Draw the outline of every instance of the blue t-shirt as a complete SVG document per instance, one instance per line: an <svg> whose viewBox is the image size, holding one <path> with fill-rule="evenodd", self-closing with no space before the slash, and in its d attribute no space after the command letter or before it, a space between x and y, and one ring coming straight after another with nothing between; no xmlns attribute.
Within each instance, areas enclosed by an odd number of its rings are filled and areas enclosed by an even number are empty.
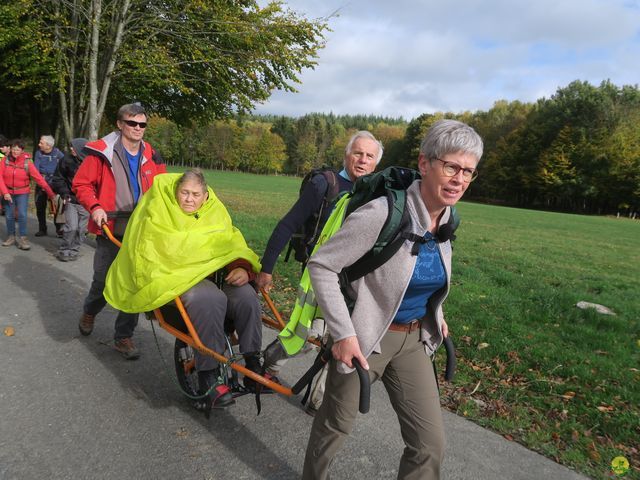
<svg viewBox="0 0 640 480"><path fill-rule="evenodd" d="M411 279L398 311L393 321L396 323L408 323L415 319L421 319L426 313L427 307L427 303L432 294L444 286L446 282L446 275L442 261L437 247L437 243L432 234L428 232L425 236L426 243L421 244L418 256Z"/></svg>
<svg viewBox="0 0 640 480"><path fill-rule="evenodd" d="M129 167L129 175L131 187L134 199L134 202L136 205L140 196L140 186L138 182L138 174L141 155L141 149L139 149L137 154L133 155L124 148L127 159Z"/></svg>

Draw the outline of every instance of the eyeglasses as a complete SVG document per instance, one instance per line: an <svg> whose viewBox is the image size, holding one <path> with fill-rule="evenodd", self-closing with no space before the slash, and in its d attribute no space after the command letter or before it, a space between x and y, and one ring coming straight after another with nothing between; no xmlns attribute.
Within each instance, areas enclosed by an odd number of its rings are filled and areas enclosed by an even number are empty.
<svg viewBox="0 0 640 480"><path fill-rule="evenodd" d="M131 120L123 120L124 123L132 128L138 126L142 129L145 129L147 126L147 122L138 122Z"/></svg>
<svg viewBox="0 0 640 480"><path fill-rule="evenodd" d="M452 162L448 162L438 158L435 159L443 163L442 170L445 176L449 177L453 177L457 175L461 170L462 172L463 180L468 183L476 179L478 175L478 171L474 169L464 168L457 164Z"/></svg>

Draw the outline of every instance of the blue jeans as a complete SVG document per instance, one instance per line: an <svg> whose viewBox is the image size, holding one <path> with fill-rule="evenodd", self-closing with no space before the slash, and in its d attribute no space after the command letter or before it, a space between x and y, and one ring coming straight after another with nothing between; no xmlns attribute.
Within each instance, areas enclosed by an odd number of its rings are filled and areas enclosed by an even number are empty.
<svg viewBox="0 0 640 480"><path fill-rule="evenodd" d="M3 199L2 203L4 207L6 220L7 236L10 237L15 235L15 208L17 208L18 214L18 218L19 236L26 236L27 222L27 210L29 193L25 194L15 194L11 195L13 204Z"/></svg>

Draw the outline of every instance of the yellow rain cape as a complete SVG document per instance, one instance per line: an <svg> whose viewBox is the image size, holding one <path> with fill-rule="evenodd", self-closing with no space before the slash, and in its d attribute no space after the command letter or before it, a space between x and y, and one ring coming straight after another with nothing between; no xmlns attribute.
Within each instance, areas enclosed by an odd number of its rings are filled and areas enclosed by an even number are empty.
<svg viewBox="0 0 640 480"><path fill-rule="evenodd" d="M240 231L233 227L230 216L211 188L208 188L209 197L197 212L187 214L180 208L175 195L177 182L182 174L163 174L155 177L152 187L142 196L129 221L123 240L123 245L107 273L104 295L109 304L121 311L131 313L150 311L163 305L182 294L209 275L233 261L241 258L250 262L257 273L261 267L257 255L248 247Z"/></svg>

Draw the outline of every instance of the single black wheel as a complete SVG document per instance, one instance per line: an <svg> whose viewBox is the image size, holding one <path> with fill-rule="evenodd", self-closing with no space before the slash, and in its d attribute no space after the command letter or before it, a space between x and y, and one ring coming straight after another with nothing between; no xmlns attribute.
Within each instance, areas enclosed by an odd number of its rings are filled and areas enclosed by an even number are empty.
<svg viewBox="0 0 640 480"><path fill-rule="evenodd" d="M199 388L198 377L195 365L194 350L180 339L176 339L174 349L174 361L178 382L182 390L186 395L197 396Z"/></svg>

